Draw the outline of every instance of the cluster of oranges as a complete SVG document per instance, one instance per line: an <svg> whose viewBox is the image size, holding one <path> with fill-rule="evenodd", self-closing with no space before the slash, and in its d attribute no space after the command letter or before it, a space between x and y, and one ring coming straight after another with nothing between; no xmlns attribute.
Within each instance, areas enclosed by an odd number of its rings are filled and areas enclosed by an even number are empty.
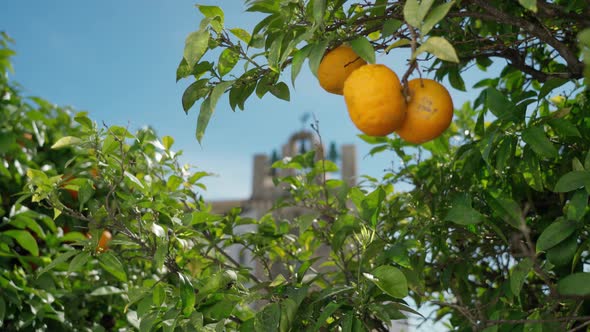
<svg viewBox="0 0 590 332"><path fill-rule="evenodd" d="M404 140L414 144L420 144L431 140L441 135L450 125L453 115L453 105L451 97L446 88L434 80L418 78L409 81L405 91L396 73L386 66L381 64L368 64L353 51L352 47L341 45L327 53L322 60L318 69L318 77L320 85L328 92L344 96L350 118L357 128L367 135L374 136L385 136L395 132Z"/></svg>

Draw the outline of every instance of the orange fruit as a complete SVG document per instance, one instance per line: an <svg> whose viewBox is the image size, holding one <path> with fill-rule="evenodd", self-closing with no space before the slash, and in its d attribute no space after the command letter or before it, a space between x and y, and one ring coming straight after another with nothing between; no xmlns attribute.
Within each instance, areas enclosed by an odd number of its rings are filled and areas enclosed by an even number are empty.
<svg viewBox="0 0 590 332"><path fill-rule="evenodd" d="M406 141L414 144L418 144L426 142L436 138L442 134L449 126L452 120L454 107L451 96L445 87L436 81L429 79L418 79L409 80L408 85L409 100L408 104L406 118L401 127L396 130L397 134Z"/></svg>
<svg viewBox="0 0 590 332"><path fill-rule="evenodd" d="M100 253L107 251L108 249L109 244L112 238L112 234L108 230L104 230L98 242L97 246L96 251Z"/></svg>
<svg viewBox="0 0 590 332"><path fill-rule="evenodd" d="M358 69L351 74L345 82L343 92L349 115L356 127L364 133L371 136L385 136L391 133L402 125L406 112L406 103L402 91L402 87L399 79L396 73L384 65L378 64L368 64Z"/></svg>
<svg viewBox="0 0 590 332"><path fill-rule="evenodd" d="M330 51L325 55L320 63L317 73L320 85L324 89L330 93L342 95L344 82L351 73L360 67L367 64L364 60L357 55L351 47L344 45L342 45Z"/></svg>

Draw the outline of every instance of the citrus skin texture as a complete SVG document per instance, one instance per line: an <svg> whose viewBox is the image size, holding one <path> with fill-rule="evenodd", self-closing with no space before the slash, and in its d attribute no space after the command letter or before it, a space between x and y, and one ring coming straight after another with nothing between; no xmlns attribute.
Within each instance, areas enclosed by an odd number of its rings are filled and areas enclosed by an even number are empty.
<svg viewBox="0 0 590 332"><path fill-rule="evenodd" d="M99 240L96 251L100 253L107 251L109 246L109 244L112 238L112 235L110 231L106 230L104 230Z"/></svg>
<svg viewBox="0 0 590 332"><path fill-rule="evenodd" d="M407 110L406 118L402 126L395 131L400 137L406 141L414 144L418 144L426 142L436 138L442 134L449 126L453 117L453 104L451 96L445 87L436 81L429 79L421 79L419 78L408 81L409 100Z"/></svg>
<svg viewBox="0 0 590 332"><path fill-rule="evenodd" d="M341 95L343 94L343 86L345 81L350 74L361 66L366 65L366 62L353 51L351 47L344 45L342 45L328 52L323 58L320 64L317 72L320 85L322 88L331 93Z"/></svg>
<svg viewBox="0 0 590 332"><path fill-rule="evenodd" d="M406 114L406 103L402 91L401 83L396 73L384 65L378 64L368 64L358 69L351 74L345 82L344 87L344 96L350 117L355 126L365 134L371 136L385 136L390 134L402 125Z"/></svg>

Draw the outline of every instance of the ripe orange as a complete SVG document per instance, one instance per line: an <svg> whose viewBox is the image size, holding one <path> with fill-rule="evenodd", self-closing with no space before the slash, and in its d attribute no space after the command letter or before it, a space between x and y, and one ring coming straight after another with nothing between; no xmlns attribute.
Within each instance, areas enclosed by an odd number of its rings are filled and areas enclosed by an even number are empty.
<svg viewBox="0 0 590 332"><path fill-rule="evenodd" d="M450 94L444 86L434 80L417 78L408 82L409 100L407 110L406 118L401 127L395 131L402 139L411 143L418 144L426 142L438 137L448 128L452 120L453 114L453 103Z"/></svg>
<svg viewBox="0 0 590 332"><path fill-rule="evenodd" d="M385 136L391 133L402 125L406 112L406 103L402 91L402 87L399 79L395 72L384 65L378 64L368 64L358 69L351 74L345 82L344 87L344 96L350 117L355 126L364 133L371 136Z"/></svg>
<svg viewBox="0 0 590 332"><path fill-rule="evenodd" d="M108 246L112 238L112 234L108 230L104 230L98 242L97 246L96 251L100 253L107 251L109 247Z"/></svg>
<svg viewBox="0 0 590 332"><path fill-rule="evenodd" d="M357 55L351 47L344 45L342 45L328 52L323 58L320 64L317 72L320 85L322 88L331 93L342 95L343 93L343 86L346 78L354 71L367 63Z"/></svg>

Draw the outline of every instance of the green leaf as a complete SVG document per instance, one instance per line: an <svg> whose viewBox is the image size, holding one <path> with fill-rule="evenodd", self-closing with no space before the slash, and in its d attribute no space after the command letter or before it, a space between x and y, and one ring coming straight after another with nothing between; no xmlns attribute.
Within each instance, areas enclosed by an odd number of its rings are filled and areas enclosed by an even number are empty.
<svg viewBox="0 0 590 332"><path fill-rule="evenodd" d="M408 287L406 278L402 271L392 266L387 265L383 265L378 267L372 271L372 279L370 276L369 279L383 291L389 295L395 298L403 298L408 295Z"/></svg>
<svg viewBox="0 0 590 332"><path fill-rule="evenodd" d="M71 250L65 252L58 256L54 259L46 266L42 268L38 271L37 277L41 276L44 273L53 269L60 264L61 264L67 261L73 256L77 254L77 251L73 250Z"/></svg>
<svg viewBox="0 0 590 332"><path fill-rule="evenodd" d="M554 191L557 192L568 192L584 187L588 187L590 183L590 171L586 170L582 171L572 171L567 173L560 177L555 186Z"/></svg>
<svg viewBox="0 0 590 332"><path fill-rule="evenodd" d="M454 88L461 91L466 91L465 83L463 79L458 70L451 70L448 77L449 81Z"/></svg>
<svg viewBox="0 0 590 332"><path fill-rule="evenodd" d="M204 97L209 93L211 88L208 85L208 79L203 79L196 81L189 86L184 92L182 98L182 103L185 113L188 113L189 109L193 106L196 101Z"/></svg>
<svg viewBox="0 0 590 332"><path fill-rule="evenodd" d="M559 155L557 150L553 144L547 137L543 128L538 126L533 126L535 127L530 127L524 130L521 135L522 139L530 146L537 155L541 157L554 158L558 157Z"/></svg>
<svg viewBox="0 0 590 332"><path fill-rule="evenodd" d="M577 238L575 234L572 235L560 243L553 247L547 250L547 258L553 265L558 266L564 266L572 263L572 260L575 255L578 248Z"/></svg>
<svg viewBox="0 0 590 332"><path fill-rule="evenodd" d="M423 43L412 55L412 59L416 59L421 53L426 52L432 54L441 60L446 61L452 62L459 63L459 59L454 48L452 44L448 42L445 38L436 36L432 36Z"/></svg>
<svg viewBox="0 0 590 332"><path fill-rule="evenodd" d="M288 86L284 82L280 82L275 85L271 87L269 91L276 97L283 100L288 101L290 100L290 92Z"/></svg>
<svg viewBox="0 0 590 332"><path fill-rule="evenodd" d="M185 58L183 57L177 68L176 73L176 82L177 82L181 79L185 78L191 75L192 70L191 66L189 66Z"/></svg>
<svg viewBox="0 0 590 332"><path fill-rule="evenodd" d="M566 220L558 219L552 223L548 226L544 230L539 237L536 244L536 252L542 252L555 246L560 243L571 235L577 228L577 224L573 221Z"/></svg>
<svg viewBox="0 0 590 332"><path fill-rule="evenodd" d="M239 59L239 55L236 51L231 48L227 48L220 54L218 62L218 71L221 77L227 74L234 68L237 63Z"/></svg>
<svg viewBox="0 0 590 332"><path fill-rule="evenodd" d="M80 124L84 127L88 129L92 129L93 127L93 123L88 117L88 112L79 112L75 115L74 120Z"/></svg>
<svg viewBox="0 0 590 332"><path fill-rule="evenodd" d="M576 126L568 120L561 118L555 118L548 121L548 123L560 136L565 137L582 137L580 132Z"/></svg>
<svg viewBox="0 0 590 332"><path fill-rule="evenodd" d="M121 261L114 255L108 251L98 255L98 259L101 267L112 275L118 280L123 282L127 282L127 275L124 267Z"/></svg>
<svg viewBox="0 0 590 332"><path fill-rule="evenodd" d="M342 306L342 303L330 302L323 308L321 313L315 325L313 330L316 331L321 331L321 327L325 326L327 323L328 318Z"/></svg>
<svg viewBox="0 0 590 332"><path fill-rule="evenodd" d="M304 61L308 56L310 53L312 46L308 44L294 53L292 57L291 68L291 81L293 86L295 85L295 81L298 75L299 74Z"/></svg>
<svg viewBox="0 0 590 332"><path fill-rule="evenodd" d="M497 215L510 225L517 229L521 229L525 221L522 216L522 211L519 205L513 199L505 197L498 197L488 196L487 202L493 210L496 215Z"/></svg>
<svg viewBox="0 0 590 332"><path fill-rule="evenodd" d="M189 278L182 273L178 273L180 284L180 295L182 306L182 311L185 317L189 317L192 313L194 309L196 303L195 290Z"/></svg>
<svg viewBox="0 0 590 332"><path fill-rule="evenodd" d="M396 48L409 45L411 44L411 41L408 39L403 38L399 39L395 42L389 45L385 50L386 53L395 48Z"/></svg>
<svg viewBox="0 0 590 332"><path fill-rule="evenodd" d="M540 89L538 99L542 99L546 96L552 91L557 88L568 82L568 80L564 79L556 78L552 78L548 80L547 80Z"/></svg>
<svg viewBox="0 0 590 332"><path fill-rule="evenodd" d="M364 37L360 37L350 41L350 45L355 52L357 54L364 60L368 63L372 64L375 63L376 59L375 55L375 51L372 45L368 39Z"/></svg>
<svg viewBox="0 0 590 332"><path fill-rule="evenodd" d="M73 258L70 262L68 269L68 274L81 270L84 265L89 261L91 257L89 253L84 251L80 253L73 257Z"/></svg>
<svg viewBox="0 0 590 332"><path fill-rule="evenodd" d="M219 99L226 89L230 87L233 83L233 81L226 81L217 84L212 90L208 98L202 103L197 122L196 137L200 144L209 121L211 116Z"/></svg>
<svg viewBox="0 0 590 332"><path fill-rule="evenodd" d="M390 20L386 20L383 24L383 27L381 33L382 37L385 38L390 36L394 33L402 26L403 22L399 20L395 19L388 19Z"/></svg>
<svg viewBox="0 0 590 332"><path fill-rule="evenodd" d="M249 44L251 40L251 36L246 30L239 28L233 28L229 30L232 34L247 44Z"/></svg>
<svg viewBox="0 0 590 332"><path fill-rule="evenodd" d="M129 179L132 183L136 184L139 189L143 189L144 187L144 186L140 180L135 176L134 175L127 171L124 172L125 177Z"/></svg>
<svg viewBox="0 0 590 332"><path fill-rule="evenodd" d="M39 256L39 250L38 245L36 239L32 236L30 232L26 230L8 230L1 233L2 234L10 237L14 239L17 243L21 247L26 250L33 256Z"/></svg>
<svg viewBox="0 0 590 332"><path fill-rule="evenodd" d="M420 5L418 0L407 0L405 4L403 9L403 13L404 19L407 23L416 28L420 27L423 17L420 17L419 14Z"/></svg>
<svg viewBox="0 0 590 332"><path fill-rule="evenodd" d="M175 141L173 137L169 136L166 136L162 137L162 142L165 149L166 150L168 151L173 145Z"/></svg>
<svg viewBox="0 0 590 332"><path fill-rule="evenodd" d="M589 194L584 190L577 190L569 201L566 206L566 211L568 220L581 221L585 214L588 206L588 202Z"/></svg>
<svg viewBox="0 0 590 332"><path fill-rule="evenodd" d="M427 35L435 25L443 19L447 14L450 9L454 4L454 0L449 2L439 5L432 9L428 14L420 30L422 35Z"/></svg>
<svg viewBox="0 0 590 332"><path fill-rule="evenodd" d="M465 196L461 196L456 198L453 202L449 211L444 219L446 221L451 221L458 224L463 225L470 225L477 224L483 221L484 216L476 210L472 208L470 198Z"/></svg>
<svg viewBox="0 0 590 332"><path fill-rule="evenodd" d="M80 138L72 136L66 136L61 138L57 141L51 146L51 149L59 149L71 146L80 144L82 141Z"/></svg>
<svg viewBox="0 0 590 332"><path fill-rule="evenodd" d="M198 5L196 5L201 13L206 17L209 18L213 19L215 18L219 18L221 24L225 23L224 22L224 13L223 11L220 7L216 6Z"/></svg>
<svg viewBox="0 0 590 332"><path fill-rule="evenodd" d="M523 331L528 332L543 332L543 324L538 321L542 320L539 310L536 310L526 318L529 322L525 322Z"/></svg>
<svg viewBox="0 0 590 332"><path fill-rule="evenodd" d="M297 313L298 305L294 300L288 298L280 302L281 313L280 320L280 332L286 332L290 331L293 324L296 313Z"/></svg>
<svg viewBox="0 0 590 332"><path fill-rule="evenodd" d="M581 296L585 296L590 295L590 273L584 272L579 272L567 276L558 281L557 288L558 292L563 295Z"/></svg>
<svg viewBox="0 0 590 332"><path fill-rule="evenodd" d="M256 332L272 332L279 331L281 311L280 305L277 303L272 303L267 305L260 311L256 315L254 323L254 328Z"/></svg>
<svg viewBox="0 0 590 332"><path fill-rule="evenodd" d="M532 150L529 146L524 148L523 158L525 162L521 164L523 168L522 173L523 177L529 186L535 190L540 192L544 191L544 182L540 167L539 160L536 154Z"/></svg>
<svg viewBox="0 0 590 332"><path fill-rule="evenodd" d="M526 9L535 13L537 12L537 0L518 0L521 5Z"/></svg>
<svg viewBox="0 0 590 332"><path fill-rule="evenodd" d="M184 58L191 69L199 60L200 60L207 50L210 36L210 32L206 29L202 29L192 33L186 38L184 52Z"/></svg>
<svg viewBox="0 0 590 332"><path fill-rule="evenodd" d="M510 273L510 288L513 295L517 296L519 295L525 280L527 276L533 267L533 261L528 257L523 259L516 265L512 269Z"/></svg>
<svg viewBox="0 0 590 332"><path fill-rule="evenodd" d="M324 17L326 9L326 0L312 0L313 4L313 16L314 24L317 25L323 25Z"/></svg>
<svg viewBox="0 0 590 332"><path fill-rule="evenodd" d="M316 44L315 44L311 47L308 62L309 67L313 74L317 77L317 72L322 59L327 47L328 43L328 41L321 41Z"/></svg>
<svg viewBox="0 0 590 332"><path fill-rule="evenodd" d="M514 103L507 99L507 97L496 89L492 87L490 87L485 90L486 98L486 104L489 109L498 119L503 120L516 120L516 109Z"/></svg>

